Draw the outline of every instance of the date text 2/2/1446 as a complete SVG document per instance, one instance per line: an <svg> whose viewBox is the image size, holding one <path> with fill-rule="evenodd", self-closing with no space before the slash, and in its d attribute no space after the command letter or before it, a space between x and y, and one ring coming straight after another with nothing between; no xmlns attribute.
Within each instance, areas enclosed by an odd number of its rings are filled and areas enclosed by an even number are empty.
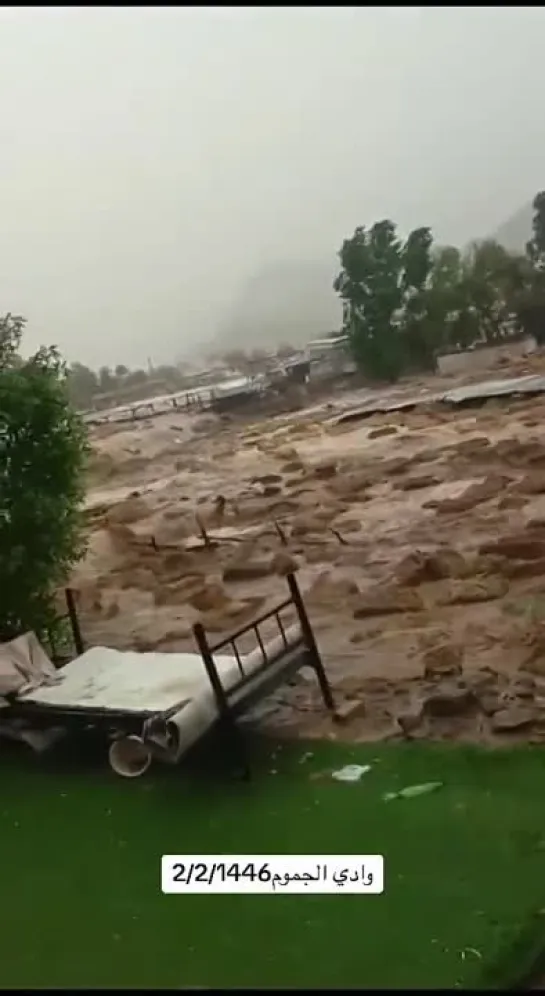
<svg viewBox="0 0 545 996"><path fill-rule="evenodd" d="M161 865L161 889L165 894L237 894L287 894L380 894L384 892L384 859L381 855L163 855Z"/></svg>

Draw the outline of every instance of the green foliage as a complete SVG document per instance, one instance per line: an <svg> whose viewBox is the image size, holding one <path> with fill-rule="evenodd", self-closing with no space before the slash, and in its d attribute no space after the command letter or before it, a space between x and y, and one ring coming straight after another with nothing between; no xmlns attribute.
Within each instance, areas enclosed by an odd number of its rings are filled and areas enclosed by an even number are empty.
<svg viewBox="0 0 545 996"><path fill-rule="evenodd" d="M545 294L536 288L528 291L520 297L517 306L517 314L519 322L527 335L533 336L539 345L545 345Z"/></svg>
<svg viewBox="0 0 545 996"><path fill-rule="evenodd" d="M14 366L20 363L18 352L20 345L25 324L25 319L21 316L14 316L8 312L0 322L0 369Z"/></svg>
<svg viewBox="0 0 545 996"><path fill-rule="evenodd" d="M382 220L369 229L358 227L351 239L345 240L340 252L341 271L334 284L344 303L345 327L356 363L371 375L381 379L394 380L409 368L429 368L434 366L434 352L432 345L431 322L427 306L427 288L432 265L432 237L429 228L414 229L404 244L397 236L396 227L391 220Z"/></svg>
<svg viewBox="0 0 545 996"><path fill-rule="evenodd" d="M125 385L129 387L132 386L145 385L148 380L148 374L143 369L137 369L127 374L124 379Z"/></svg>
<svg viewBox="0 0 545 996"><path fill-rule="evenodd" d="M55 348L43 348L26 362L20 359L18 350L25 321L8 315L0 320L0 520L1 636L7 639L24 628L39 630L51 623L53 616L53 597L56 588L65 581L70 567L83 554L81 504L83 497L83 477L87 448L85 428L70 404L64 364Z"/></svg>
<svg viewBox="0 0 545 996"><path fill-rule="evenodd" d="M545 191L541 191L534 197L533 206L532 236L526 247L526 253L536 269L545 269Z"/></svg>
<svg viewBox="0 0 545 996"><path fill-rule="evenodd" d="M362 226L356 229L351 239L345 240L339 254L342 269L333 286L345 304L345 330L348 334L353 355L357 364L379 378L394 379L400 374L400 345L395 315L401 301L402 245L396 237L395 227L391 221L385 220L377 223L369 230Z"/></svg>
<svg viewBox="0 0 545 996"><path fill-rule="evenodd" d="M427 293L428 316L433 330L433 342L437 351L452 348L466 348L479 338L477 314L472 306L462 255L457 247L445 246L435 250L433 254L433 263Z"/></svg>
<svg viewBox="0 0 545 996"><path fill-rule="evenodd" d="M430 229L425 227L411 232L403 248L402 258L403 262L402 281L403 298L402 311L399 317L403 350L404 369L435 370L436 327L433 316L430 310L429 283L433 265L432 248L433 241Z"/></svg>
<svg viewBox="0 0 545 996"><path fill-rule="evenodd" d="M506 328L512 318L514 295L520 291L524 281L524 259L512 254L492 239L478 243L474 243L465 254L462 261L463 271L462 283L466 290L467 303L475 318L476 330L485 341L491 344L504 338Z"/></svg>
<svg viewBox="0 0 545 996"><path fill-rule="evenodd" d="M534 212L532 226L532 236L526 246L526 265L515 302L515 308L519 324L527 335L532 335L540 345L545 345L545 191L536 194L533 204Z"/></svg>
<svg viewBox="0 0 545 996"><path fill-rule="evenodd" d="M116 381L115 377L106 365L100 368L98 375L98 383L99 391L105 393L113 389L116 385Z"/></svg>
<svg viewBox="0 0 545 996"><path fill-rule="evenodd" d="M71 400L78 407L86 409L90 407L92 403L94 395L98 392L98 378L94 371L82 364L77 362L72 364L68 373L68 387Z"/></svg>

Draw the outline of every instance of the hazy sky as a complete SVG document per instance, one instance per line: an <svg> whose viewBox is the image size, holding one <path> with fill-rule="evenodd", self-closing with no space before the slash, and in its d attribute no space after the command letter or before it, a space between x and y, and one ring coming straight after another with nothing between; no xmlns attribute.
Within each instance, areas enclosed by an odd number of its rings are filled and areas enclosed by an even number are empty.
<svg viewBox="0 0 545 996"><path fill-rule="evenodd" d="M462 241L492 231L545 184L545 131L543 124L545 9L524 7L390 8L48 8L0 9L0 310L22 313L29 318L27 346L56 341L68 358L92 363L169 361L212 336L247 279L268 263L289 259L332 261L341 242L356 227L389 215L404 228L430 223L441 241Z"/></svg>

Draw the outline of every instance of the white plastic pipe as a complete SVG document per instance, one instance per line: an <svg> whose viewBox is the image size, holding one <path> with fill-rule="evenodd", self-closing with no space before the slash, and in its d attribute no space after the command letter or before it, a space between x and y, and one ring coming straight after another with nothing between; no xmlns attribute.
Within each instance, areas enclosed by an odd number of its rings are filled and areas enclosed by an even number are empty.
<svg viewBox="0 0 545 996"><path fill-rule="evenodd" d="M151 764L153 755L150 749L141 738L135 735L131 735L114 741L110 746L108 756L110 765L114 772L123 777L130 778L139 777L147 771Z"/></svg>

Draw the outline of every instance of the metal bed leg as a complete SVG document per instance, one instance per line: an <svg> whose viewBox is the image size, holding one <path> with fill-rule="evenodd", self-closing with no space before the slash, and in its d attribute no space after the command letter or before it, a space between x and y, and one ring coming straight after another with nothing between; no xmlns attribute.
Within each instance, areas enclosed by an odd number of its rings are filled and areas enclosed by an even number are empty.
<svg viewBox="0 0 545 996"><path fill-rule="evenodd" d="M336 708L332 689L322 661L314 635L295 575L288 574L287 579L292 599L296 608L303 636L310 655L310 664L314 670L317 678L324 703L331 712L335 712Z"/></svg>
<svg viewBox="0 0 545 996"><path fill-rule="evenodd" d="M230 711L228 699L217 670L204 628L199 622L193 625L193 632L214 693L218 710L220 728L229 744L230 752L236 761L241 766L243 778L250 779L250 769L246 753L242 743L242 736Z"/></svg>
<svg viewBox="0 0 545 996"><path fill-rule="evenodd" d="M75 650L79 657L85 652L85 649L75 603L74 593L71 588L65 588L65 595L73 637Z"/></svg>
<svg viewBox="0 0 545 996"><path fill-rule="evenodd" d="M240 776L241 780L248 781L251 779L251 770L250 765L243 741L243 737L237 726L236 721L229 716L225 716L222 721L221 725L225 734L226 744L228 741L229 752L237 772Z"/></svg>
<svg viewBox="0 0 545 996"><path fill-rule="evenodd" d="M335 712L336 708L333 694L331 686L321 659L318 654L313 664L313 665L320 688L324 703L331 712Z"/></svg>

